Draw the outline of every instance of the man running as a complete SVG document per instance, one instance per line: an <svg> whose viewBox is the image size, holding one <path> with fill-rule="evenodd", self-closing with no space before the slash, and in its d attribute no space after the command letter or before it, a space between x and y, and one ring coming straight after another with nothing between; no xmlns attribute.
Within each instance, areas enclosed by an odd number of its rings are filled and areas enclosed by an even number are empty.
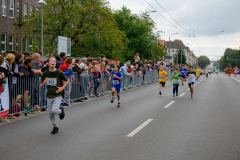
<svg viewBox="0 0 240 160"><path fill-rule="evenodd" d="M189 67L190 71L188 73L187 71L186 78L188 78L188 84L190 89L191 97L192 99L193 97L193 88L195 81L196 77L196 73L194 72L193 71L193 67L191 66Z"/></svg>
<svg viewBox="0 0 240 160"><path fill-rule="evenodd" d="M120 91L121 87L122 75L119 71L120 67L119 65L115 65L113 69L112 73L108 81L110 81L113 76L112 87L112 96L111 103L113 103L115 98L114 96L115 92L116 89L117 93L118 103L117 107L120 107Z"/></svg>
<svg viewBox="0 0 240 160"><path fill-rule="evenodd" d="M163 94L162 93L161 90L162 86L164 88L165 87L166 79L166 77L169 75L164 71L163 70L163 66L160 66L160 68L158 76L157 75L156 80L159 76L159 84L160 82L159 91L159 95Z"/></svg>
<svg viewBox="0 0 240 160"><path fill-rule="evenodd" d="M60 119L62 120L65 116L64 108L61 106L60 108L60 106L62 99L62 94L65 88L68 84L69 83L69 79L67 78L63 72L55 68L56 64L56 58L52 56L52 57L49 58L49 70L45 71L43 74L42 81L42 85L41 83L40 88L43 88L45 85L46 83L47 87L47 102L48 112L49 116L54 128L53 129L51 133L52 134L57 134L59 128L54 116L55 114L59 115ZM65 81L64 85L62 86L61 87L62 81Z"/></svg>

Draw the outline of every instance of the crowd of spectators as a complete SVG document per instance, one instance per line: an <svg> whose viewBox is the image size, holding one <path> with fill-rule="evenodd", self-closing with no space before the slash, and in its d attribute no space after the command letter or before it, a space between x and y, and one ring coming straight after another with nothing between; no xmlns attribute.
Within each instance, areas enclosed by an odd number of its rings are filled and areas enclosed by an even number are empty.
<svg viewBox="0 0 240 160"><path fill-rule="evenodd" d="M94 96L98 97L102 94L106 94L103 88L107 86L110 75L115 65L120 65L120 70L125 77L132 77L135 70L135 75L143 78L147 71L151 71L154 69L159 69L159 66L164 64L151 59L149 60L141 59L138 52L134 58L134 62L129 61L122 63L116 59L107 59L103 53L100 57L92 58L90 54L86 54L86 57L82 58L77 58L67 57L65 52L63 52L56 56L57 63L56 68L64 72L65 75L72 81L81 76L84 81L83 85L80 87L86 91L85 87L87 87L87 77L91 74L93 81L93 92ZM10 53L4 58L0 55L0 82L7 77L9 77L9 87L13 96L12 95L10 101L11 105L10 110L10 114L9 118L17 118L16 115L12 114L16 107L15 102L20 99L23 110L27 112L32 112L35 110L40 110L39 103L39 79L43 74L44 71L48 70L48 60L44 61L42 59L42 52L32 53L28 55L23 55L19 53L14 54ZM174 68L174 64L165 65L165 67ZM102 76L107 78L103 79ZM104 87L98 87L102 85ZM28 98L31 97L31 100ZM100 90L97 88L101 88Z"/></svg>

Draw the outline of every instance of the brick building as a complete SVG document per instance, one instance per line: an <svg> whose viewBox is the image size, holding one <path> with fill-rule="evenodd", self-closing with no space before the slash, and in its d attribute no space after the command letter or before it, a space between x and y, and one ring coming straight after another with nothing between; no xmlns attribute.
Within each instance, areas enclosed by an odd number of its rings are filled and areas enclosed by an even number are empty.
<svg viewBox="0 0 240 160"><path fill-rule="evenodd" d="M17 39L14 35L15 28L14 23L16 23L18 22L19 12L19 1L17 0L0 0L0 12L1 14L0 19L0 23L1 43L1 53L6 53L6 51L11 50L17 50ZM23 14L22 16L24 17L31 13L33 10L33 8L35 8L39 7L39 4L37 4L38 0L22 0L23 4ZM23 38L23 51L26 51L26 46L27 46L31 45L31 41L30 41L25 38Z"/></svg>

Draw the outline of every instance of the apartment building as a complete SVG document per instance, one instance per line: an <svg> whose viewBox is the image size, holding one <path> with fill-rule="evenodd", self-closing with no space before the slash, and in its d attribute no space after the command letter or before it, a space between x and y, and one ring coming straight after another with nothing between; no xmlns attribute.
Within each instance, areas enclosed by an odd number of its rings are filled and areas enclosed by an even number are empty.
<svg viewBox="0 0 240 160"><path fill-rule="evenodd" d="M14 23L16 23L17 25L19 14L19 0L0 0L0 12L1 14L0 19L0 23L1 43L1 53L6 53L6 51L17 50L18 46L18 44L16 36L14 35L15 29ZM33 10L33 8L39 9L36 7L39 7L39 4L37 4L38 0L22 0L23 6L23 15L21 16L25 17L30 14ZM23 52L27 51L27 47L25 46L31 46L31 43L33 43L25 38L23 38Z"/></svg>

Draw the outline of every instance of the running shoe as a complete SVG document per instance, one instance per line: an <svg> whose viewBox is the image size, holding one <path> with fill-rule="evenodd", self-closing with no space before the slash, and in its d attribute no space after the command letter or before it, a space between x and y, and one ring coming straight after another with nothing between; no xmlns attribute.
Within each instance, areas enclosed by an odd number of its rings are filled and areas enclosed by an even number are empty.
<svg viewBox="0 0 240 160"><path fill-rule="evenodd" d="M64 119L65 115L64 108L63 106L59 107L60 110L61 108L62 113L60 114L59 115L60 120Z"/></svg>
<svg viewBox="0 0 240 160"><path fill-rule="evenodd" d="M30 113L34 112L34 110L33 110L28 107L24 108L24 111Z"/></svg>
<svg viewBox="0 0 240 160"><path fill-rule="evenodd" d="M176 93L176 96L178 96L178 93Z"/></svg>
<svg viewBox="0 0 240 160"><path fill-rule="evenodd" d="M175 97L175 94L173 94L173 97Z"/></svg>
<svg viewBox="0 0 240 160"><path fill-rule="evenodd" d="M52 134L57 134L58 132L58 127L54 127L51 133Z"/></svg>
<svg viewBox="0 0 240 160"><path fill-rule="evenodd" d="M161 95L161 91L160 90L159 95Z"/></svg>
<svg viewBox="0 0 240 160"><path fill-rule="evenodd" d="M131 88L134 86L130 85L128 86Z"/></svg>
<svg viewBox="0 0 240 160"><path fill-rule="evenodd" d="M117 107L120 107L120 104L119 101Z"/></svg>
<svg viewBox="0 0 240 160"><path fill-rule="evenodd" d="M184 86L183 82L182 85L183 86Z"/></svg>
<svg viewBox="0 0 240 160"><path fill-rule="evenodd" d="M114 102L114 98L112 98L111 101L112 104Z"/></svg>
<svg viewBox="0 0 240 160"><path fill-rule="evenodd" d="M191 98L193 98L193 94L191 94Z"/></svg>

